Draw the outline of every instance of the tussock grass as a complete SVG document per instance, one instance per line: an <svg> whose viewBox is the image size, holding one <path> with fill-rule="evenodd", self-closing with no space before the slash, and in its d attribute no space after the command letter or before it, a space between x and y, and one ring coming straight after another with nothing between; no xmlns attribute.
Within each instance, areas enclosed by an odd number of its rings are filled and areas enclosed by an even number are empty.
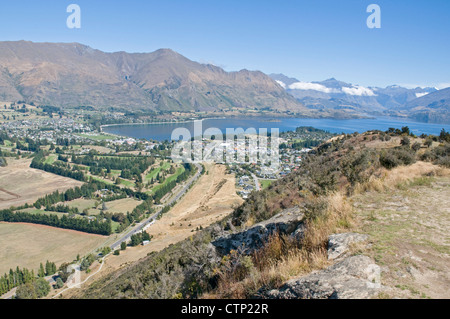
<svg viewBox="0 0 450 319"><path fill-rule="evenodd" d="M238 251L233 251L223 259L220 269L216 269L219 279L217 288L212 292L205 294L202 298L249 298L267 290L279 288L285 282L290 279L307 274L316 269L322 269L329 265L327 254L328 237L334 233L340 232L352 226L353 222L353 209L346 196L339 191L310 201L309 206L317 205L317 210L312 214L307 215L303 235L300 239L287 235L273 234L259 250L248 256Z"/></svg>
<svg viewBox="0 0 450 319"><path fill-rule="evenodd" d="M432 164L432 163L420 161L408 166L400 166L390 170L382 168L378 174L379 177L372 175L368 182L356 185L354 192L356 194L361 194L368 191L373 191L380 192L400 187L405 183L410 183L417 184L419 187L421 182L422 182L428 185L427 180L423 177L446 176L450 176L450 169Z"/></svg>

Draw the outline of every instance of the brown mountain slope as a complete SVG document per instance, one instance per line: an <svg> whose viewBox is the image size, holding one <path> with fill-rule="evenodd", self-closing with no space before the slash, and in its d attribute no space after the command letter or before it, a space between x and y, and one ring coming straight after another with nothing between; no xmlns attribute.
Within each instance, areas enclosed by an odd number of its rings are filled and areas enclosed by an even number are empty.
<svg viewBox="0 0 450 319"><path fill-rule="evenodd" d="M95 107L113 107L164 110L208 111L233 107L244 109L265 108L282 111L289 111L308 116L310 111L288 94L274 81L263 73L244 70L237 72L226 72L222 69L211 65L206 65L194 62L169 49L163 49L150 53L128 53L124 52L106 53L78 43L36 43L24 41L16 42L0 42L0 97L4 100L16 100L20 99L41 104L48 104L64 107L68 106L91 105Z"/></svg>

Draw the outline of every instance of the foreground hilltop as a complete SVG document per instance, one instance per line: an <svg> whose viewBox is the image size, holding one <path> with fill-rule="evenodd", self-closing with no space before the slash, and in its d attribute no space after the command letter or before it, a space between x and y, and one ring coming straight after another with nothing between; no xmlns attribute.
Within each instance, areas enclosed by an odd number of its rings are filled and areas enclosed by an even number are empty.
<svg viewBox="0 0 450 319"><path fill-rule="evenodd" d="M159 111L212 111L225 109L250 110L268 109L283 112L288 111L308 116L311 112L287 93L273 80L262 72L243 70L236 72L226 72L222 69L213 65L196 63L169 49L161 49L151 53L128 53L124 52L106 53L78 43L36 43L24 41L16 42L0 42L0 100L7 101L22 100L35 103L62 107L73 106L114 107L127 110L133 109Z"/></svg>
<svg viewBox="0 0 450 319"><path fill-rule="evenodd" d="M255 192L227 218L196 233L189 238L104 277L76 294L78 298L333 298L448 297L448 245L447 241L450 174L450 135L444 132L438 137L413 137L406 127L402 130L378 131L340 136L321 145L305 158L299 170L274 183L263 191Z"/></svg>

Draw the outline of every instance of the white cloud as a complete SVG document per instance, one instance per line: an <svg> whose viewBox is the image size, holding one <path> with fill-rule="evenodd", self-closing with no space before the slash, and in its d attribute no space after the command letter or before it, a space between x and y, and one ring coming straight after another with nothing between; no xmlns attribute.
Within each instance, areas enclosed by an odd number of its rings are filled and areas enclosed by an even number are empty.
<svg viewBox="0 0 450 319"><path fill-rule="evenodd" d="M288 87L291 89L304 90L313 90L322 92L327 93L339 93L339 90L328 88L322 85L317 83L305 82L297 82L292 84Z"/></svg>
<svg viewBox="0 0 450 319"><path fill-rule="evenodd" d="M286 84L284 82L277 80L275 80L279 85L285 89L286 89Z"/></svg>
<svg viewBox="0 0 450 319"><path fill-rule="evenodd" d="M422 93L415 93L416 97L419 98L428 94L429 93L426 92Z"/></svg>
<svg viewBox="0 0 450 319"><path fill-rule="evenodd" d="M342 90L345 93L350 95L363 96L375 96L375 94L371 89L360 86L355 86L351 87L343 87Z"/></svg>
<svg viewBox="0 0 450 319"><path fill-rule="evenodd" d="M440 83L435 87L439 90L444 89L450 87L450 83Z"/></svg>
<svg viewBox="0 0 450 319"><path fill-rule="evenodd" d="M423 89L425 88L432 87L438 90L444 89L450 87L450 82L442 82L444 83L426 84L402 84L402 86L409 89L413 89L418 87Z"/></svg>

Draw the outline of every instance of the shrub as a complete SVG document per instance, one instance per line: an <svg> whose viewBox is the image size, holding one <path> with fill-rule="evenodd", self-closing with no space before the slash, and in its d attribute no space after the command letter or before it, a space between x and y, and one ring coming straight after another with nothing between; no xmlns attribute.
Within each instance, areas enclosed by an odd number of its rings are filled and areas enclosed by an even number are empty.
<svg viewBox="0 0 450 319"><path fill-rule="evenodd" d="M388 169L391 169L401 165L410 165L416 162L415 155L410 148L403 147L396 148L382 151L380 155L380 162L382 166Z"/></svg>
<svg viewBox="0 0 450 319"><path fill-rule="evenodd" d="M435 164L440 165L447 167L450 167L450 143L446 143L444 144L427 151L421 156L421 160L427 161L431 161Z"/></svg>
<svg viewBox="0 0 450 319"><path fill-rule="evenodd" d="M403 146L410 146L411 142L412 141L408 138L410 137L405 137L407 136L403 137L401 140L401 143L399 143Z"/></svg>
<svg viewBox="0 0 450 319"><path fill-rule="evenodd" d="M412 148L416 153L419 149L420 151L421 146L422 145L418 142L415 142L412 146Z"/></svg>

